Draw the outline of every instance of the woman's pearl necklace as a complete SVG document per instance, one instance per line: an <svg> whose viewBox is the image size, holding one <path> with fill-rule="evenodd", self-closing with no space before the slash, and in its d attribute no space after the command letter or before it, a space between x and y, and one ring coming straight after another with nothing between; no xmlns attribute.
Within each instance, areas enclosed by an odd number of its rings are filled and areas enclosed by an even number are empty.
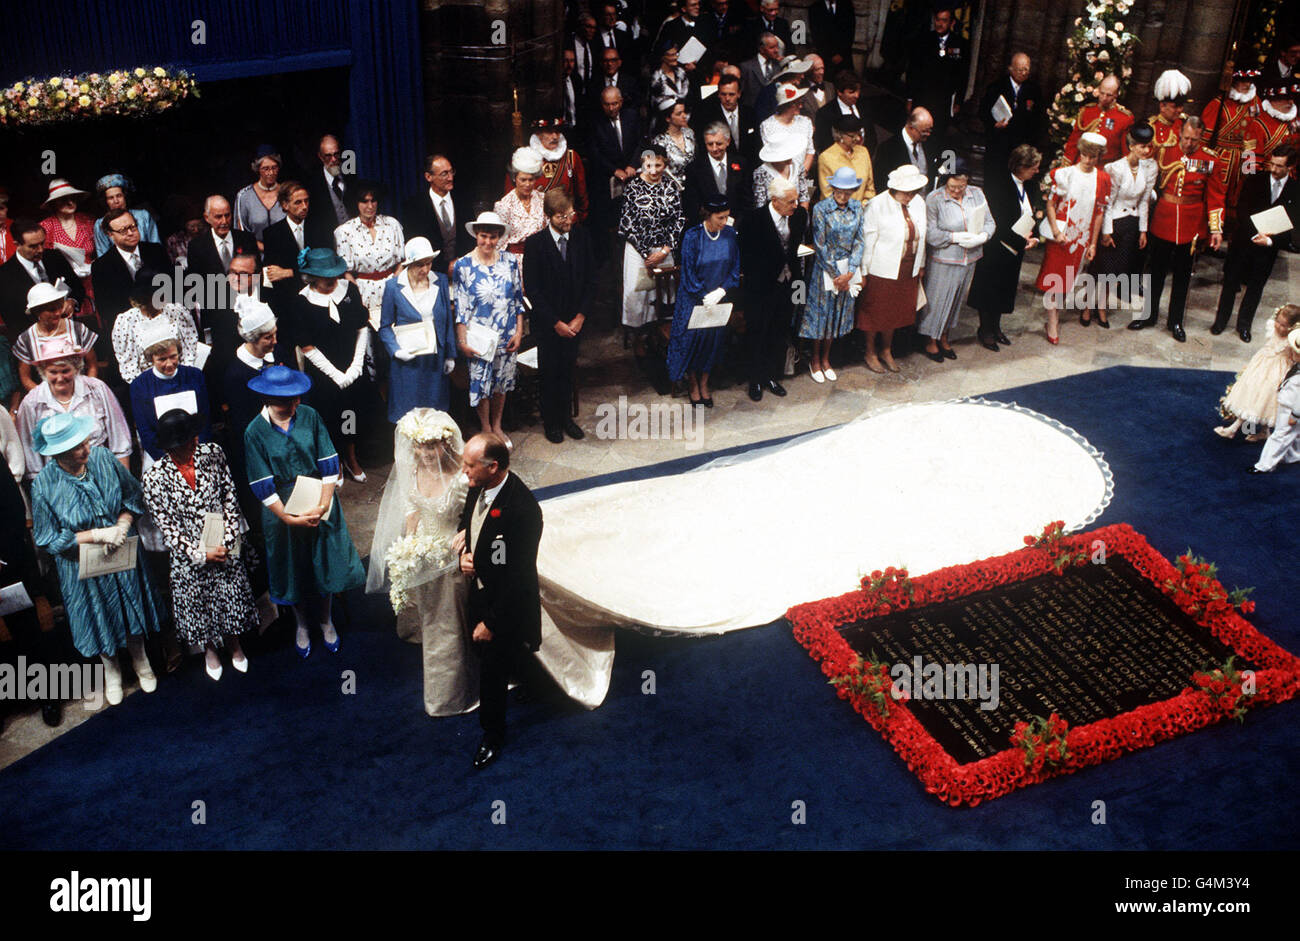
<svg viewBox="0 0 1300 941"><path fill-rule="evenodd" d="M708 227L704 226L704 231L707 237L708 237L713 241L717 241L720 237L722 229L719 229L717 233L711 233Z"/></svg>

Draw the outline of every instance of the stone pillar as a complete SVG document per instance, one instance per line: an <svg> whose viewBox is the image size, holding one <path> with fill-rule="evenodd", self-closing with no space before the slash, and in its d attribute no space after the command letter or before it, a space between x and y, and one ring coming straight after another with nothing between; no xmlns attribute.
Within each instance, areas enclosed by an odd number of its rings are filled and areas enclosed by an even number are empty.
<svg viewBox="0 0 1300 941"><path fill-rule="evenodd" d="M502 182L515 140L511 125L516 91L524 125L535 116L558 110L563 32L563 0L421 0L421 38L424 75L427 149L445 152L456 166L458 191L471 193L475 212L488 208L502 193Z"/></svg>

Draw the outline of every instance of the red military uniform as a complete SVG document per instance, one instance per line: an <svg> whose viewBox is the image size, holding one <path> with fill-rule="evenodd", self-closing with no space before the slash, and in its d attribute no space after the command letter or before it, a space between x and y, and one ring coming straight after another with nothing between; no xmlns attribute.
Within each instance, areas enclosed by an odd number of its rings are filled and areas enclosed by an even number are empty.
<svg viewBox="0 0 1300 941"><path fill-rule="evenodd" d="M1163 116L1157 113L1148 120L1154 132L1153 148L1156 152L1165 147L1176 143L1182 128L1182 123L1186 116L1182 114L1173 122L1166 121Z"/></svg>
<svg viewBox="0 0 1300 941"><path fill-rule="evenodd" d="M1259 100L1257 95L1247 102L1238 102L1226 98L1222 103L1222 110L1218 97L1212 100L1203 108L1202 119L1206 127L1207 141L1215 139L1213 135L1221 113L1223 118L1222 126L1218 130L1215 152L1219 159L1218 168L1221 183L1225 186L1225 204L1228 216L1232 216L1242 184L1241 161L1247 127L1260 111ZM1232 226L1229 218L1225 223L1226 228Z"/></svg>
<svg viewBox="0 0 1300 941"><path fill-rule="evenodd" d="M1218 171L1219 160L1214 153L1202 146L1190 155L1185 155L1176 143L1157 151L1157 189L1160 194L1151 216L1150 234L1178 245L1190 244L1196 238L1205 238L1211 233L1222 233L1225 188Z"/></svg>
<svg viewBox="0 0 1300 941"><path fill-rule="evenodd" d="M1253 152L1255 156L1255 169L1260 172L1264 171L1262 165L1276 149L1287 141L1294 146L1300 141L1300 117L1289 121L1281 121L1262 109L1247 126L1244 136L1243 152Z"/></svg>
<svg viewBox="0 0 1300 941"><path fill-rule="evenodd" d="M1094 103L1085 106L1079 113L1070 136L1064 148L1064 154L1071 165L1078 161L1078 140L1084 132L1094 131L1107 139L1107 148L1098 165L1114 161L1125 154L1125 136L1135 121L1134 114L1123 106L1118 104L1103 112L1098 104Z"/></svg>

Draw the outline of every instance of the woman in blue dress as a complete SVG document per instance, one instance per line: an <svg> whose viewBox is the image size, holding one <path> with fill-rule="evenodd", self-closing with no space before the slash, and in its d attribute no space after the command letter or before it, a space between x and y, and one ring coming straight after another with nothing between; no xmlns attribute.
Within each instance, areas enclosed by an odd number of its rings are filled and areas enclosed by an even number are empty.
<svg viewBox="0 0 1300 941"><path fill-rule="evenodd" d="M800 337L813 341L811 371L823 373L826 379L834 381L837 377L830 365L829 354L832 342L854 329L855 298L848 288L860 265L863 253L862 223L863 204L853 197L863 182L850 167L840 167L829 179L832 194L813 206L812 219L813 242L816 251L814 269L805 310L799 332ZM825 277L833 278L833 288L826 287Z"/></svg>
<svg viewBox="0 0 1300 941"><path fill-rule="evenodd" d="M453 272L453 292L456 309L456 338L459 349L469 359L469 404L478 411L482 431L494 433L503 439L510 449L513 445L501 426L505 394L515 387L516 355L523 338L523 295L519 260L514 254L500 252L498 244L506 229L506 223L495 212L485 212L465 227L476 239L476 249L456 261ZM467 340L467 329L470 324L488 328L495 337L494 350L477 350Z"/></svg>
<svg viewBox="0 0 1300 941"><path fill-rule="evenodd" d="M688 377L690 385L690 400L693 405L713 406L708 377L720 357L725 339L725 326L690 330L688 325L694 308L704 302L704 297L720 288L726 292L738 288L740 281L740 257L738 241L733 227L728 225L729 207L725 197L718 195L704 202L704 222L686 231L682 242L680 276L667 355L668 374L674 382Z"/></svg>
<svg viewBox="0 0 1300 941"><path fill-rule="evenodd" d="M392 358L388 399L388 420L394 423L412 409L421 407L447 411L450 403L449 375L455 367L456 336L450 308L448 283L445 274L432 271L434 257L441 253L434 251L427 237L420 236L409 240L405 245L403 270L384 283L379 336ZM412 353L397 342L394 326L427 323L427 335L434 349L427 353Z"/></svg>
<svg viewBox="0 0 1300 941"><path fill-rule="evenodd" d="M50 458L32 485L33 541L55 560L65 610L77 651L88 657L100 656L105 669L105 697L111 705L122 700L122 675L116 654L126 646L142 691L153 692L157 682L144 648L145 633L158 632L161 619L159 600L149 577L143 551L138 551L135 568L80 579L80 545L105 546L119 552L134 531L134 523L146 510L141 485L108 449L88 444L95 420L83 415L60 413L45 417L33 431L33 445L38 453Z"/></svg>
<svg viewBox="0 0 1300 941"><path fill-rule="evenodd" d="M151 368L137 376L130 384L130 396L132 411L143 452L141 473L147 472L165 453L157 438L158 419L167 411L177 408L199 416L198 436L201 443L210 440L208 392L203 372L198 368L180 364L180 342L173 325L162 318L156 318L141 329L140 339L145 358L151 362Z"/></svg>
<svg viewBox="0 0 1300 941"><path fill-rule="evenodd" d="M297 622L296 649L303 659L310 654L307 601L314 602L326 649L337 653L340 641L332 620L332 595L362 586L366 577L334 493L339 479L340 461L323 420L314 409L299 403L312 384L307 375L282 365L270 365L248 383L249 388L263 397L264 410L250 422L244 434L247 471L252 493L263 504L262 515L270 598L275 604L292 606ZM320 479L321 485L317 505L295 515L285 510L299 476Z"/></svg>

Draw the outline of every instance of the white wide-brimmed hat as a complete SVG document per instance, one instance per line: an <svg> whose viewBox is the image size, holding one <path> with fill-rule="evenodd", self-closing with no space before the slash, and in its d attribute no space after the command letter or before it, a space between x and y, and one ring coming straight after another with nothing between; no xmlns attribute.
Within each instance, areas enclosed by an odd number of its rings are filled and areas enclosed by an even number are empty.
<svg viewBox="0 0 1300 941"><path fill-rule="evenodd" d="M780 83L776 90L776 106L778 109L783 106L798 100L807 94L807 89L799 87L789 83Z"/></svg>
<svg viewBox="0 0 1300 941"><path fill-rule="evenodd" d="M782 59L774 80L790 75L803 74L811 69L811 62L793 55L787 55Z"/></svg>
<svg viewBox="0 0 1300 941"><path fill-rule="evenodd" d="M503 234L507 227L506 222L498 215L492 211L487 211L479 214L479 216L473 221L466 223L466 229L472 235L477 236L479 227L496 227L501 229Z"/></svg>
<svg viewBox="0 0 1300 941"><path fill-rule="evenodd" d="M70 294L63 278L58 278L54 284L43 282L34 285L27 293L27 311L29 312L38 307L65 299Z"/></svg>
<svg viewBox="0 0 1300 941"><path fill-rule="evenodd" d="M925 187L928 182L927 176L914 165L909 163L898 167L889 173L887 180L887 189L908 192L916 191Z"/></svg>
<svg viewBox="0 0 1300 941"><path fill-rule="evenodd" d="M421 235L406 241L404 248L404 266L428 259L431 260L441 253L437 250L434 250L429 240Z"/></svg>
<svg viewBox="0 0 1300 941"><path fill-rule="evenodd" d="M544 162L540 154L530 147L520 147L514 151L511 160L511 170L516 173L522 172L535 175L541 172Z"/></svg>
<svg viewBox="0 0 1300 941"><path fill-rule="evenodd" d="M759 156L760 160L766 163L777 163L787 160L792 160L796 157L806 152L806 144L798 138L786 137L765 144L760 151Z"/></svg>
<svg viewBox="0 0 1300 941"><path fill-rule="evenodd" d="M74 188L65 178L56 178L50 182L47 198L42 204L43 207L68 196L87 196L87 192Z"/></svg>

